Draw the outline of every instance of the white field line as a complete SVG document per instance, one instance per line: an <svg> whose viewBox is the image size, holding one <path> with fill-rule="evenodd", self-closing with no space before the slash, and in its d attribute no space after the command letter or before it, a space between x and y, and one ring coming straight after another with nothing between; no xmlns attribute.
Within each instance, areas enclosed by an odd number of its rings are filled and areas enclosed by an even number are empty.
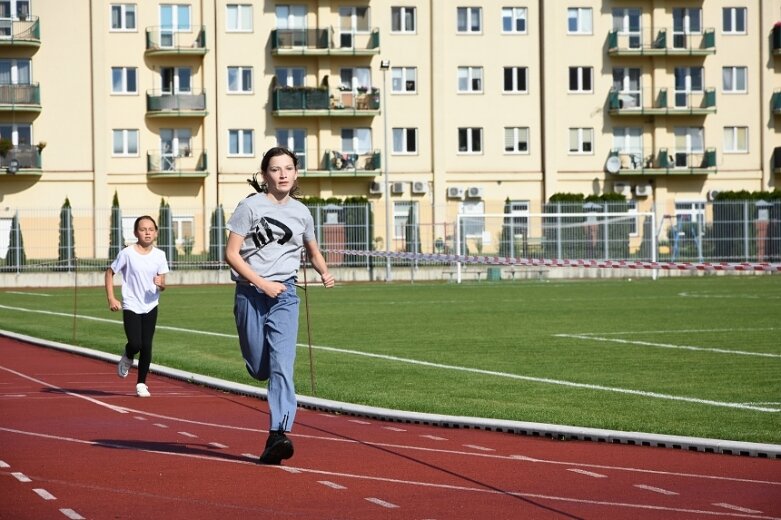
<svg viewBox="0 0 781 520"><path fill-rule="evenodd" d="M442 364L388 355L371 353L339 348L314 345L310 348L329 352L360 356L433 368L500 377L536 383L548 384L590 390L601 391L659 399L694 403L722 407L742 409L764 412L781 412L781 408L775 408L747 405L740 403L725 402L684 396L678 396L645 391L621 388L544 378L466 367ZM179 332L237 339L237 335L157 325L157 329L173 330ZM17 311L69 317L73 317L73 314L22 308L0 305L0 308ZM121 321L88 316L76 315L77 318L111 323L118 325L123 325ZM301 348L309 348L307 344L300 343L296 345Z"/></svg>
<svg viewBox="0 0 781 520"><path fill-rule="evenodd" d="M514 496L524 498L548 500L558 502L597 505L610 507L663 512L685 513L691 515L701 515L707 517L751 518L767 520L781 520L781 517L761 516L736 511L732 512L667 507L648 504L585 499L566 496L548 495L515 491L504 491L487 488L392 478L374 475L340 472L292 466L285 467L269 466L269 470L279 469L287 471L292 470L303 473L326 477L369 481L451 491ZM15 433L91 446L100 446L175 457L181 457L218 463L239 464L257 466L254 461L234 460L211 456L130 447L125 445L99 442L23 431L0 427L0 431ZM725 507L721 503L717 506Z"/></svg>
<svg viewBox="0 0 781 520"><path fill-rule="evenodd" d="M710 352L724 354L765 357L777 358L781 358L781 354L766 353L714 348L699 347L664 343L658 343L635 340L629 340L596 336L592 335L572 334L555 334L554 337L559 337L579 339L625 344L663 348L685 350Z"/></svg>

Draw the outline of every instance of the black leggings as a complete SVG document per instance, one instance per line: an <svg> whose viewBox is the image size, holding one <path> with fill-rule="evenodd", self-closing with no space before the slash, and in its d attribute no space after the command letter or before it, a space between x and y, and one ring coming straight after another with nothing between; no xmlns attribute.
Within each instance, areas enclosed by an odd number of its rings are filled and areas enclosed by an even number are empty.
<svg viewBox="0 0 781 520"><path fill-rule="evenodd" d="M150 366L152 355L152 341L155 330L158 312L158 307L156 306L149 312L145 314L137 314L128 310L123 310L123 320L125 333L128 341L125 348L125 353L131 360L140 352L137 383L145 383L147 374Z"/></svg>

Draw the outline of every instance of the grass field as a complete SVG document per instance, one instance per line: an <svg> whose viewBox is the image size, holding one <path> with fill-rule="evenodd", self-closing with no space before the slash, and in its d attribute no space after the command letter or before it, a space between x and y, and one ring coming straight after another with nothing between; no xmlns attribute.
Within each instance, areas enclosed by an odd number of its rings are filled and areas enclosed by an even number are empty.
<svg viewBox="0 0 781 520"><path fill-rule="evenodd" d="M317 397L414 411L781 444L781 276L706 276L648 280L597 280L542 282L371 284L341 285L332 290L309 289ZM235 335L232 286L171 286L162 296L153 363L246 383L253 383L244 370ZM108 312L102 288L41 289L0 291L0 328L119 354L124 343L120 314ZM298 393L312 395L304 307L302 302L296 382Z"/></svg>

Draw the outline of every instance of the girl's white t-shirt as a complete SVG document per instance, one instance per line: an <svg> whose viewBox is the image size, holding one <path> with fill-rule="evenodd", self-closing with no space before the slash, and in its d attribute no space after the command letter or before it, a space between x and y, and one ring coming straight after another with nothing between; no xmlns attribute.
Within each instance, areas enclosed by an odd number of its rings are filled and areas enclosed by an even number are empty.
<svg viewBox="0 0 781 520"><path fill-rule="evenodd" d="M154 246L148 254L142 254L137 251L135 246L131 245L121 250L110 267L114 273L122 274L122 305L124 310L128 310L138 314L145 314L151 311L158 303L160 292L153 280L155 276L164 274L169 272L166 256L163 251Z"/></svg>

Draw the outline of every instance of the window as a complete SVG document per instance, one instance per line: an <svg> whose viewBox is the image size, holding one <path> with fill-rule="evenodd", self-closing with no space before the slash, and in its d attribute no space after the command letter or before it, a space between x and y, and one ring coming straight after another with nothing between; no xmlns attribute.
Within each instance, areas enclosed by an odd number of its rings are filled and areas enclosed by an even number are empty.
<svg viewBox="0 0 781 520"><path fill-rule="evenodd" d="M470 127L472 128L458 128L458 151L462 153L478 153L482 152L482 128Z"/></svg>
<svg viewBox="0 0 781 520"><path fill-rule="evenodd" d="M723 34L746 34L746 26L747 10L744 6L740 8L736 7L730 7L726 8L723 8Z"/></svg>
<svg viewBox="0 0 781 520"><path fill-rule="evenodd" d="M186 32L191 30L190 19L191 21L191 6L183 4L160 4L160 25L162 34L184 31ZM165 40L162 41L163 46L171 46L166 44Z"/></svg>
<svg viewBox="0 0 781 520"><path fill-rule="evenodd" d="M137 94L137 69L134 67L111 67L112 79L112 94ZM0 68L0 70L0 76L2 73Z"/></svg>
<svg viewBox="0 0 781 520"><path fill-rule="evenodd" d="M700 233L704 233L704 223L705 201L682 201L680 202L675 202L675 216L678 229L678 232L686 234L685 228L689 227L689 234L688 238L693 238L696 232L691 225L695 224L700 231ZM690 226L681 226L681 224L690 224Z"/></svg>
<svg viewBox="0 0 781 520"><path fill-rule="evenodd" d="M276 25L278 42L280 45L294 47L306 47L308 42L307 39L307 6L303 5L277 5L275 9Z"/></svg>
<svg viewBox="0 0 781 520"><path fill-rule="evenodd" d="M0 3L0 18L25 20L30 13L30 0L2 0Z"/></svg>
<svg viewBox="0 0 781 520"><path fill-rule="evenodd" d="M693 47L691 35L696 34L700 34L702 30L702 12L700 8L673 8L673 47L677 49L681 49Z"/></svg>
<svg viewBox="0 0 781 520"><path fill-rule="evenodd" d="M525 34L527 31L527 9L520 7L506 7L502 9L502 33L510 33Z"/></svg>
<svg viewBox="0 0 781 520"><path fill-rule="evenodd" d="M417 67L391 67L391 91L394 93L416 93L417 78Z"/></svg>
<svg viewBox="0 0 781 520"><path fill-rule="evenodd" d="M722 71L723 83L723 93L747 93L747 67L733 67L723 67Z"/></svg>
<svg viewBox="0 0 781 520"><path fill-rule="evenodd" d="M192 132L190 128L160 128L160 167L161 171L177 171L181 169L182 165L178 158L187 157L192 157L192 145L191 147Z"/></svg>
<svg viewBox="0 0 781 520"><path fill-rule="evenodd" d="M692 94L701 94L703 91L703 79L704 71L703 67L676 67L674 72L675 82L675 90L674 95L675 99L674 106L677 108L686 108L692 106Z"/></svg>
<svg viewBox="0 0 781 520"><path fill-rule="evenodd" d="M675 143L674 167L679 168L693 168L700 167L703 161L704 149L704 129L701 127L674 127Z"/></svg>
<svg viewBox="0 0 781 520"><path fill-rule="evenodd" d="M485 230L485 202L481 200L467 200L459 203L459 213L465 216L461 219L461 226L464 237L475 238L482 240ZM467 244L462 242L462 246L463 250L458 253L462 254L466 253Z"/></svg>
<svg viewBox="0 0 781 520"><path fill-rule="evenodd" d="M629 68L617 67L613 69L613 89L618 92L619 108L623 109L632 108L638 108L642 107L642 93L640 85L641 68Z"/></svg>
<svg viewBox="0 0 781 520"><path fill-rule="evenodd" d="M459 7L457 10L457 33L481 33L481 7Z"/></svg>
<svg viewBox="0 0 781 520"><path fill-rule="evenodd" d="M458 67L458 92L466 93L467 92L475 93L482 92L482 82L483 72L482 67Z"/></svg>
<svg viewBox="0 0 781 520"><path fill-rule="evenodd" d="M28 59L23 59L0 59L0 84L5 85L27 85L31 84L31 61Z"/></svg>
<svg viewBox="0 0 781 520"><path fill-rule="evenodd" d="M569 67L569 92L574 92L585 93L592 92L592 81L593 69L590 67Z"/></svg>
<svg viewBox="0 0 781 520"><path fill-rule="evenodd" d="M253 71L253 67L228 67L228 93L252 93L253 89L252 81Z"/></svg>
<svg viewBox="0 0 781 520"><path fill-rule="evenodd" d="M529 127L504 127L504 150L506 153L527 154L529 153Z"/></svg>
<svg viewBox="0 0 781 520"><path fill-rule="evenodd" d="M370 89L372 87L371 76L371 69L367 67L354 67L349 68L344 68L340 69L340 88L344 90L356 90L360 88Z"/></svg>
<svg viewBox="0 0 781 520"><path fill-rule="evenodd" d="M413 232L419 232L418 227L414 223L419 222L418 213L418 205L417 201L394 201L393 208L393 220L394 224L393 235L393 240L405 240L408 231L407 228L410 227L409 231ZM410 251L414 250L410 243ZM410 237L414 242L416 237Z"/></svg>
<svg viewBox="0 0 781 520"><path fill-rule="evenodd" d="M2 124L0 127L0 139L8 140L11 141L14 146L23 149L30 149L32 141L32 126L29 124Z"/></svg>
<svg viewBox="0 0 781 520"><path fill-rule="evenodd" d="M276 133L277 143L279 145L287 148L295 153L298 158L299 162L298 166L300 170L306 170L307 165L306 158L306 130L302 129L277 129Z"/></svg>
<svg viewBox="0 0 781 520"><path fill-rule="evenodd" d="M639 49L641 46L642 33L640 24L642 11L637 8L616 8L612 9L613 27L617 34L626 40L627 48L635 49Z"/></svg>
<svg viewBox="0 0 781 520"><path fill-rule="evenodd" d="M510 231L511 231L510 235L513 240L523 238L517 235L526 235L527 231L530 214L530 202L527 200L523 201L519 200L510 201L509 208L509 214L513 217L509 219Z"/></svg>
<svg viewBox="0 0 781 520"><path fill-rule="evenodd" d="M113 145L112 156L138 156L139 150L139 131L135 129L113 129Z"/></svg>
<svg viewBox="0 0 781 520"><path fill-rule="evenodd" d="M280 67L275 69L276 81L278 87L300 87L304 86L304 83L306 72L304 68L292 67Z"/></svg>
<svg viewBox="0 0 781 520"><path fill-rule="evenodd" d="M569 128L569 154L593 154L593 128Z"/></svg>
<svg viewBox="0 0 781 520"><path fill-rule="evenodd" d="M250 156L254 155L254 148L253 144L254 138L254 131L251 129L238 129L234 130L229 130L229 145L228 156Z"/></svg>
<svg viewBox="0 0 781 520"><path fill-rule="evenodd" d="M161 85L161 90L163 94L189 94L193 91L191 90L192 80L192 69L185 67L161 67L160 71Z"/></svg>
<svg viewBox="0 0 781 520"><path fill-rule="evenodd" d="M342 153L365 154L372 152L372 137L370 128L343 128L341 132Z"/></svg>
<svg viewBox="0 0 781 520"><path fill-rule="evenodd" d="M504 67L504 93L523 93L528 92L527 75L528 67Z"/></svg>
<svg viewBox="0 0 781 520"><path fill-rule="evenodd" d="M401 7L392 7L391 10L392 20L391 32L398 33L416 33L416 7L403 6Z"/></svg>
<svg viewBox="0 0 781 520"><path fill-rule="evenodd" d="M580 8L568 8L568 21L567 32L570 34L592 34L592 8Z"/></svg>
<svg viewBox="0 0 781 520"><path fill-rule="evenodd" d="M191 253L194 240L194 216L172 216L172 223L176 246L178 247L181 253L186 254Z"/></svg>
<svg viewBox="0 0 781 520"><path fill-rule="evenodd" d="M369 7L339 7L339 44L340 48L353 48L355 45L355 38L356 34L366 34L370 32Z"/></svg>
<svg viewBox="0 0 781 520"><path fill-rule="evenodd" d="M724 153L748 153L748 127L738 127L734 126L732 127L724 127Z"/></svg>
<svg viewBox="0 0 781 520"><path fill-rule="evenodd" d="M613 150L618 153L622 169L640 169L643 165L643 131L642 127L614 127L613 132Z"/></svg>
<svg viewBox="0 0 781 520"><path fill-rule="evenodd" d="M412 154L417 153L417 128L392 128L393 148L393 154Z"/></svg>
<svg viewBox="0 0 781 520"><path fill-rule="evenodd" d="M136 4L112 4L110 7L110 14L111 18L110 23L111 31L136 31Z"/></svg>
<svg viewBox="0 0 781 520"><path fill-rule="evenodd" d="M227 4L226 9L226 32L251 32L253 29L253 10L251 4Z"/></svg>

